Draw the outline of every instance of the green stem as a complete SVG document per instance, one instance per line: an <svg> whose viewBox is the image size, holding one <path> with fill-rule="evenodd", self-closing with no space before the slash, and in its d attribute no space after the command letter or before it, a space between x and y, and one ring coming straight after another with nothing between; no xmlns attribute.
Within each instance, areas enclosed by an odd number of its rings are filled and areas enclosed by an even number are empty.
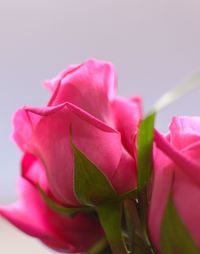
<svg viewBox="0 0 200 254"><path fill-rule="evenodd" d="M136 233L140 233L141 229L141 225L138 214L137 208L135 204L135 201L131 200L124 200L124 206L125 214L126 226L128 234L129 250L130 248L131 253L135 253L135 247L136 249L135 242L135 235Z"/></svg>
<svg viewBox="0 0 200 254"><path fill-rule="evenodd" d="M125 200L124 203L125 214L126 224L127 229L129 238L129 246L131 253L138 254L152 254L152 252L151 245L150 247L148 240L147 242L143 234L142 225L139 217L137 205L134 200Z"/></svg>
<svg viewBox="0 0 200 254"><path fill-rule="evenodd" d="M147 240L147 219L148 205L147 190L147 186L144 186L142 190L138 193L138 207L139 215L141 223L143 234Z"/></svg>
<svg viewBox="0 0 200 254"><path fill-rule="evenodd" d="M110 246L112 250L113 254L128 254L128 251L122 235L121 222L121 203L115 202L111 202L109 203L103 204L96 207L100 222L104 230L107 239Z"/></svg>

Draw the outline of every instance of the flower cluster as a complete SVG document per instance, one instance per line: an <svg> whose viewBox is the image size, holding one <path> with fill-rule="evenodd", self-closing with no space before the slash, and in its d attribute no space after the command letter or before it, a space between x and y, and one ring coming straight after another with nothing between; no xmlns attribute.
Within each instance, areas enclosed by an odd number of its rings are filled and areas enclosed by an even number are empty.
<svg viewBox="0 0 200 254"><path fill-rule="evenodd" d="M0 214L19 229L28 234L39 239L45 244L58 252L71 253L80 253L151 254L156 253L167 254L188 253L195 254L200 253L200 137L200 117L174 117L169 126L169 132L163 135L154 129L155 113L143 116L140 97L123 98L116 95L116 73L111 63L94 60L87 60L83 64L71 66L61 73L55 78L44 83L51 93L51 97L46 106L42 107L25 107L18 109L13 118L13 138L23 154L21 162L21 174L18 180L17 186L19 194L19 201L12 205L0 207Z"/></svg>

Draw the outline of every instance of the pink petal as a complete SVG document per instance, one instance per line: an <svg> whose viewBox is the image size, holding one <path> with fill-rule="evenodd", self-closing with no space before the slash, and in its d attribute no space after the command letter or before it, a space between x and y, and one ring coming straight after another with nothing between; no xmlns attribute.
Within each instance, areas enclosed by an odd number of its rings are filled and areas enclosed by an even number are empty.
<svg viewBox="0 0 200 254"><path fill-rule="evenodd" d="M158 149L155 146L154 153L154 160L153 181L152 185L153 187L151 196L150 207L148 217L148 225L150 238L156 250L160 250L160 227L162 218L168 197L169 193L170 193L173 179L173 175L174 171L171 161Z"/></svg>
<svg viewBox="0 0 200 254"><path fill-rule="evenodd" d="M173 195L176 206L180 215L194 239L200 247L200 236L199 232L200 226L200 216L199 212L200 208L200 187L199 183L195 180L200 176L196 174L195 178L191 178L183 171L177 167L175 181L173 191ZM184 155L194 160L199 164L200 160L199 153L200 155L200 141L198 141L186 147L183 151ZM192 168L189 169L192 170ZM200 183L200 177L199 180ZM200 173L200 168L199 171Z"/></svg>
<svg viewBox="0 0 200 254"><path fill-rule="evenodd" d="M174 202L178 212L180 215L184 223L192 235L194 240L200 245L200 237L199 233L200 223L197 222L200 221L199 211L200 207L199 203L200 201L200 190L199 186L200 180L200 168L199 164L200 142L198 141L185 147L182 151L175 149L170 143L169 135L166 140L162 135L155 131L155 141L158 147L157 152L154 157L154 174L153 189L149 214L149 231L152 240L157 249L159 249L160 243L160 229L161 219L163 215L164 209L168 194L172 192ZM173 175L173 186L169 183Z"/></svg>
<svg viewBox="0 0 200 254"><path fill-rule="evenodd" d="M41 198L38 194L35 189L32 185L22 178L21 177L18 181L17 187L20 197L20 201L14 204L8 206L2 207L0 207L0 212L3 217L4 217L17 227L26 233L32 236L42 238L45 234L48 229L42 217L43 216L41 212L42 211L44 211L44 206L43 202ZM38 209L39 205L41 207L41 211L39 211Z"/></svg>
<svg viewBox="0 0 200 254"><path fill-rule="evenodd" d="M117 191L120 194L130 191L136 188L137 180L136 164L134 159L124 148L122 154L122 155L116 171L111 180L113 186Z"/></svg>
<svg viewBox="0 0 200 254"><path fill-rule="evenodd" d="M172 122L171 122L169 127L170 131L170 141L174 147L175 146L178 149L182 149L197 141L200 141L200 117L173 117Z"/></svg>
<svg viewBox="0 0 200 254"><path fill-rule="evenodd" d="M169 141L162 136L157 130L155 130L154 135L154 139L156 144L158 148L172 160L181 170L185 172L185 174L196 182L196 184L200 184L200 165L192 158L186 155L185 157L184 153L184 149L181 151L177 149L169 143Z"/></svg>
<svg viewBox="0 0 200 254"><path fill-rule="evenodd" d="M192 237L200 247L200 212L199 214L200 208L200 186L194 181L190 178L188 178L186 174L180 169L182 168L176 168L175 181L173 187L173 199L174 201L179 214L182 219L182 220L191 234Z"/></svg>
<svg viewBox="0 0 200 254"><path fill-rule="evenodd" d="M78 65L71 65L65 70L59 73L58 76L50 80L46 80L43 84L43 86L47 88L50 92L54 93L57 89L60 84L59 84L60 82L65 76L70 74L74 72L80 68L84 64L80 64Z"/></svg>
<svg viewBox="0 0 200 254"><path fill-rule="evenodd" d="M91 59L80 65L76 67L68 69L61 74L55 79L49 82L47 86L54 89L54 93L48 105L56 105L61 104L67 101L72 103L86 111L97 118L105 122L110 122L109 109L109 100L112 99L115 94L116 84L116 76L113 65L110 63Z"/></svg>
<svg viewBox="0 0 200 254"><path fill-rule="evenodd" d="M200 246L200 236L199 232L200 224L200 216L199 212L200 206L200 188L195 179L188 176L183 169L166 157L161 151L157 149L154 158L153 192L152 193L148 221L150 237L153 243L157 250L161 249L160 248L160 232L161 222L169 192L172 193L174 203L179 214L183 222L191 234L196 243ZM194 160L200 161L199 156L200 149L200 145L192 147L184 152L184 155L190 157ZM197 154L197 150L199 151Z"/></svg>
<svg viewBox="0 0 200 254"><path fill-rule="evenodd" d="M112 107L114 118L116 129L121 133L122 137L122 141L124 146L131 155L134 153L135 139L136 132L138 128L139 121L141 120L142 116L142 110L141 101L140 97L134 97L128 100L129 99L118 97L112 101Z"/></svg>
<svg viewBox="0 0 200 254"><path fill-rule="evenodd" d="M13 123L12 138L23 152L24 150L25 152L26 148L27 140L29 140L32 134L33 126L34 124L35 126L40 119L37 115L33 116L30 121L28 114L27 116L27 111L22 108L20 109L18 109L13 116L12 121ZM30 124L27 124L28 123Z"/></svg>
<svg viewBox="0 0 200 254"><path fill-rule="evenodd" d="M71 218L66 216L60 215L56 213L49 209L43 201L38 191L30 183L25 180L21 178L18 183L18 187L20 194L20 200L17 204L6 207L0 207L0 214L18 228L24 232L30 235L38 238L50 247L59 251L67 252L86 252L88 248L92 246L96 240L98 240L102 235L102 230L97 222L95 217L84 215L78 215Z"/></svg>
<svg viewBox="0 0 200 254"><path fill-rule="evenodd" d="M29 181L36 186L39 184L39 185L43 190L48 191L48 185L46 173L44 168L40 161L34 156L30 154L26 153L23 157L22 159L21 166L21 173L24 178Z"/></svg>
<svg viewBox="0 0 200 254"><path fill-rule="evenodd" d="M39 109L25 109L29 120L26 124L31 125L33 130L32 137L27 142L27 151L40 159L45 167L51 192L52 192L57 200L64 204L77 205L78 203L75 197L73 187L73 157L69 141L69 129L72 128L73 134L73 141L82 152L99 168L103 171L108 178L111 178L117 169L121 156L122 150L120 134L100 121L74 106L68 103L64 105L56 107L51 107ZM31 121L32 116L34 120L37 116L40 119L35 126ZM42 113L45 116L41 116Z"/></svg>

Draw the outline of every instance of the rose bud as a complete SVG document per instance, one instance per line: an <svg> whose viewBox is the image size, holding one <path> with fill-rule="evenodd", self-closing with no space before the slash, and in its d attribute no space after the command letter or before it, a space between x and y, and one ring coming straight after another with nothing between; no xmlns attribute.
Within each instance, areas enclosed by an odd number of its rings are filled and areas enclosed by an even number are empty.
<svg viewBox="0 0 200 254"><path fill-rule="evenodd" d="M148 220L148 225L150 238L156 250L160 253L160 249L162 248L161 234L165 211L169 197L171 198L178 216L183 226L187 231L195 246L200 247L200 167L199 160L200 148L200 117L174 117L169 127L169 133L162 137L157 131L155 134L155 141L156 145L154 151L154 165L152 191ZM168 241L168 245L172 244L172 241ZM171 224L172 231L175 225ZM183 242L178 244L183 245Z"/></svg>
<svg viewBox="0 0 200 254"><path fill-rule="evenodd" d="M81 65L71 66L52 80L45 82L45 86L53 93L46 107L25 107L18 110L13 119L14 128L13 133L13 138L23 153L22 174L18 187L21 194L20 202L13 206L1 208L2 215L19 228L25 232L40 239L48 245L60 251L67 250L74 252L86 251L98 239L103 235L96 217L85 214L78 214L71 217L64 217L47 207L38 190L38 184L50 199L63 207L80 207L81 205L74 191L74 156L70 141L70 128L73 132L73 144L102 172L112 185L117 194L122 194L136 188L136 163L134 149L136 131L141 117L141 102L139 97L127 99L116 96L116 75L112 64L105 62L93 60L88 60Z"/></svg>

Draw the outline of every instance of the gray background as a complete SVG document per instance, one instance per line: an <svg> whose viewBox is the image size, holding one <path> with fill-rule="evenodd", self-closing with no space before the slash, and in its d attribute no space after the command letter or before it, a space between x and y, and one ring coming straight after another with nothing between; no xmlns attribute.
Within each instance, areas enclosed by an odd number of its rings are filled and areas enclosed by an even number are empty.
<svg viewBox="0 0 200 254"><path fill-rule="evenodd" d="M48 91L44 90L40 85L43 80L53 77L60 71L72 63L80 63L85 59L91 57L99 59L112 61L116 67L119 79L118 86L120 95L129 96L135 94L141 95L144 100L145 109L149 108L160 95L196 71L200 70L200 0L83 0L0 0L0 117L0 199L1 203L7 203L16 200L15 186L16 178L19 173L19 163L20 153L13 143L9 139L11 128L11 114L19 107L23 105L44 105L49 97ZM43 248L36 242L13 229L1 221L0 230L0 252L8 254L15 252L24 253L52 253ZM157 127L162 131L166 131L168 123L173 115L200 115L199 101L200 95L200 90L196 90L162 111L157 119ZM11 241L11 237L16 239Z"/></svg>

